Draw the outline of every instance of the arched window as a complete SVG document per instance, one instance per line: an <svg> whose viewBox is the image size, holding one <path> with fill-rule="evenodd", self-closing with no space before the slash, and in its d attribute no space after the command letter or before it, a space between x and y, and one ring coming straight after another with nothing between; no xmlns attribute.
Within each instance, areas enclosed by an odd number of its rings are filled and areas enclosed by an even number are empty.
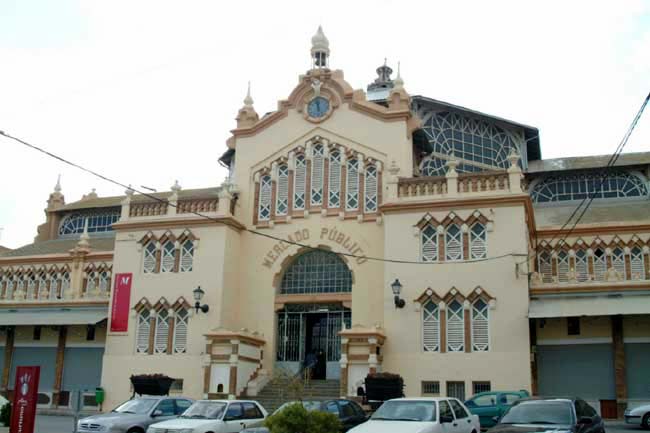
<svg viewBox="0 0 650 433"><path fill-rule="evenodd" d="M373 213L377 211L378 203L378 177L377 168L373 165L367 166L365 177L365 185L364 189L365 199L365 205L364 209L366 213Z"/></svg>
<svg viewBox="0 0 650 433"><path fill-rule="evenodd" d="M306 189L306 163L304 155L300 155L296 156L295 160L294 181L294 193L293 208L297 210L304 210L306 201L305 195Z"/></svg>
<svg viewBox="0 0 650 433"><path fill-rule="evenodd" d="M110 208L102 211L81 212L77 212L66 215L61 222L59 226L59 236L64 237L78 235L83 232L86 219L88 222L88 233L99 233L112 231L112 224L119 220L121 212L121 208Z"/></svg>
<svg viewBox="0 0 650 433"><path fill-rule="evenodd" d="M446 173L445 160L433 156L425 158L422 162L420 169L422 176L444 176Z"/></svg>
<svg viewBox="0 0 650 433"><path fill-rule="evenodd" d="M470 259L482 259L487 257L486 228L484 224L480 222L476 222L471 226L470 233Z"/></svg>
<svg viewBox="0 0 650 433"><path fill-rule="evenodd" d="M278 166L277 194L276 203L276 215L283 216L287 214L288 210L288 193L289 195L288 186L288 167L285 163Z"/></svg>
<svg viewBox="0 0 650 433"><path fill-rule="evenodd" d="M136 340L136 353L143 354L149 354L149 343L151 328L151 314L149 310L145 309L139 312L137 317Z"/></svg>
<svg viewBox="0 0 650 433"><path fill-rule="evenodd" d="M60 287L60 275L55 272L51 272L49 275L49 296L50 300L54 300L58 299L61 294L59 293Z"/></svg>
<svg viewBox="0 0 650 433"><path fill-rule="evenodd" d="M598 281L604 281L606 276L607 268L607 264L606 255L605 251L601 248L597 248L594 252L593 259L594 278Z"/></svg>
<svg viewBox="0 0 650 433"><path fill-rule="evenodd" d="M422 261L429 262L438 261L438 234L436 229L432 224L427 224L421 231L421 253Z"/></svg>
<svg viewBox="0 0 650 433"><path fill-rule="evenodd" d="M105 295L107 294L109 290L110 282L111 277L109 272L108 272L104 270L100 272L99 277L99 289L101 293L101 294Z"/></svg>
<svg viewBox="0 0 650 433"><path fill-rule="evenodd" d="M452 224L447 227L445 235L445 246L446 260L450 261L463 260L463 253L462 232L460 228L457 224Z"/></svg>
<svg viewBox="0 0 650 433"><path fill-rule="evenodd" d="M86 294L92 294L95 290L97 286L97 276L96 272L91 270L91 271L87 272L86 281L86 291L85 289Z"/></svg>
<svg viewBox="0 0 650 433"><path fill-rule="evenodd" d="M60 296L62 300L67 290L69 290L71 281L69 271L68 273L67 271L62 273L61 278L61 289Z"/></svg>
<svg viewBox="0 0 650 433"><path fill-rule="evenodd" d="M579 282L584 282L589 279L588 258L587 252L583 249L578 249L575 254L575 267L576 277Z"/></svg>
<svg viewBox="0 0 650 433"><path fill-rule="evenodd" d="M340 257L333 253L317 250L312 250L301 255L290 264L283 276L280 289L281 294L337 293L346 292L350 292L352 288L352 278L351 273L347 266Z"/></svg>
<svg viewBox="0 0 650 433"><path fill-rule="evenodd" d="M622 279L626 279L626 273L625 254L624 250L619 247L615 247L612 251L611 257L612 267L618 272Z"/></svg>
<svg viewBox="0 0 650 433"><path fill-rule="evenodd" d="M642 248L636 246L631 249L630 254L630 263L631 273L632 279L645 279L645 269L644 256Z"/></svg>
<svg viewBox="0 0 650 433"><path fill-rule="evenodd" d="M553 282L552 265L552 259L551 255L549 251L544 250L538 254L538 271L541 277L543 282L548 283Z"/></svg>
<svg viewBox="0 0 650 433"><path fill-rule="evenodd" d="M258 215L258 219L261 221L269 221L271 213L271 209L272 187L271 176L265 175L260 178L259 200Z"/></svg>
<svg viewBox="0 0 650 433"><path fill-rule="evenodd" d="M159 354L167 353L168 348L169 338L170 315L166 309L161 309L156 316L156 324L154 340L154 353Z"/></svg>
<svg viewBox="0 0 650 433"><path fill-rule="evenodd" d="M179 269L180 267L180 272L188 272L192 271L193 267L193 263L194 243L191 239L187 239L182 243L181 248L180 264Z"/></svg>
<svg viewBox="0 0 650 433"><path fill-rule="evenodd" d="M320 144L318 144L312 148L313 155L312 159L311 180L311 206L321 206L323 202L324 160L324 147Z"/></svg>
<svg viewBox="0 0 650 433"><path fill-rule="evenodd" d="M330 153L329 161L328 202L328 207L332 208L336 208L340 207L341 174L341 154L339 150L335 150Z"/></svg>
<svg viewBox="0 0 650 433"><path fill-rule="evenodd" d="M480 298L473 303L472 308L471 334L472 336L472 351L489 351L489 308L487 303Z"/></svg>
<svg viewBox="0 0 650 433"><path fill-rule="evenodd" d="M447 349L448 352L462 352L464 349L464 312L462 304L456 300L454 300L447 306L447 321L446 325Z"/></svg>
<svg viewBox="0 0 650 433"><path fill-rule="evenodd" d="M156 254L156 247L155 242L152 240L145 245L144 251L143 268L143 273L154 273L156 270L156 261L157 263Z"/></svg>
<svg viewBox="0 0 650 433"><path fill-rule="evenodd" d="M173 353L187 353L187 348L188 324L189 314L186 308L182 307L175 312L175 319L173 341Z"/></svg>
<svg viewBox="0 0 650 433"><path fill-rule="evenodd" d="M351 211L359 209L359 199L358 195L359 191L359 169L358 165L359 163L357 159L350 159L347 163L346 193L346 210Z"/></svg>
<svg viewBox="0 0 650 433"><path fill-rule="evenodd" d="M557 265L558 281L563 283L568 282L568 275L570 268L569 259L569 255L567 251L561 250L557 256Z"/></svg>
<svg viewBox="0 0 650 433"><path fill-rule="evenodd" d="M571 201L594 197L596 199L635 197L648 197L648 190L644 181L636 175L624 172L608 173L604 181L601 173L594 173L579 175L556 176L548 177L535 184L531 192L532 201L537 203Z"/></svg>
<svg viewBox="0 0 650 433"><path fill-rule="evenodd" d="M167 240L162 247L161 268L161 272L165 273L174 271L175 263L175 255L176 251L174 243L172 240Z"/></svg>
<svg viewBox="0 0 650 433"><path fill-rule="evenodd" d="M38 275L38 279L37 284L38 285L37 292L35 298L39 299L43 298L48 299L46 298L50 295L47 291L47 275L44 271L40 271Z"/></svg>
<svg viewBox="0 0 650 433"><path fill-rule="evenodd" d="M440 349L440 312L438 306L431 300L424 305L422 312L423 312L423 350L429 352L438 352Z"/></svg>
<svg viewBox="0 0 650 433"><path fill-rule="evenodd" d="M26 299L34 299L37 294L36 293L37 281L36 276L33 272L28 275L27 280Z"/></svg>

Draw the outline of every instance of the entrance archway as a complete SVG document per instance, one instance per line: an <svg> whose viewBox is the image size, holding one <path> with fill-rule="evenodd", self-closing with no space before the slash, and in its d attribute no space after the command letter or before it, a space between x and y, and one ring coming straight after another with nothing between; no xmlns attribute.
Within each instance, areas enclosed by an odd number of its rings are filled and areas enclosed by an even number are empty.
<svg viewBox="0 0 650 433"><path fill-rule="evenodd" d="M343 260L333 253L320 250L313 250L300 255L291 262L284 272L278 291L280 295L310 295L310 303L287 303L282 310L277 312L276 365L297 374L305 365L306 360L316 364L311 369L313 379L338 379L340 375L340 365L341 347L339 333L344 323L349 329L351 322L351 311L340 303L318 302L319 295L352 292L352 274Z"/></svg>

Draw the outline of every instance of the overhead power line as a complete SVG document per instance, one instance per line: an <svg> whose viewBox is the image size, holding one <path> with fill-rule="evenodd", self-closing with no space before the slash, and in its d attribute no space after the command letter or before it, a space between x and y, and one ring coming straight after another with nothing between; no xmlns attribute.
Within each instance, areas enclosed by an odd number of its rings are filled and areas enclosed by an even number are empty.
<svg viewBox="0 0 650 433"><path fill-rule="evenodd" d="M442 262L432 262L391 259L370 256L366 256L311 246L300 242L292 241L276 236L245 227L244 226L243 230L257 236L261 236L266 238L307 249L321 251L336 254L340 256L366 260L399 264L410 264L434 266L456 264L463 264L490 261L501 259L508 257L521 257L528 256L528 254L518 253L508 253L496 256L479 259ZM17 142L31 149L39 152L68 165L83 171L110 183L135 192L153 200L174 207L178 206L167 200L137 189L81 165L33 144L0 130L0 135ZM228 221L217 218L194 211L188 212L189 213L202 218L240 230L242 230L241 226L232 224Z"/></svg>

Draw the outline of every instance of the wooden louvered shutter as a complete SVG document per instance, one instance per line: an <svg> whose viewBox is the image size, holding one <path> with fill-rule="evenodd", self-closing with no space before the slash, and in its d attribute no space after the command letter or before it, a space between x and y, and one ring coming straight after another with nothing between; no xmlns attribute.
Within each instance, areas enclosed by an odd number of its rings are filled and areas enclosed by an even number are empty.
<svg viewBox="0 0 650 433"><path fill-rule="evenodd" d="M294 181L294 195L293 208L296 210L304 210L306 202L305 198L306 182L306 164L305 159L303 155L298 155L295 160Z"/></svg>
<svg viewBox="0 0 650 433"><path fill-rule="evenodd" d="M477 222L471 227L470 234L470 259L482 259L487 257L486 229L483 223Z"/></svg>
<svg viewBox="0 0 650 433"><path fill-rule="evenodd" d="M339 151L333 151L330 155L329 167L328 202L328 207L333 208L339 208L340 206L341 173L341 155Z"/></svg>
<svg viewBox="0 0 650 433"><path fill-rule="evenodd" d="M358 195L359 191L359 181L358 160L352 159L347 162L346 194L346 210L351 211L359 209L359 199Z"/></svg>
<svg viewBox="0 0 650 433"><path fill-rule="evenodd" d="M175 264L175 249L174 242L169 240L164 243L162 249L161 272L173 272Z"/></svg>
<svg viewBox="0 0 650 433"><path fill-rule="evenodd" d="M594 251L593 261L594 259L594 276L597 281L601 281L605 280L605 276L607 271L607 263L605 251L599 248Z"/></svg>
<svg viewBox="0 0 650 433"><path fill-rule="evenodd" d="M322 205L323 199L323 188L324 164L323 145L318 145L313 148L313 153L311 175L311 205L316 206Z"/></svg>
<svg viewBox="0 0 650 433"><path fill-rule="evenodd" d="M558 281L563 282L568 282L568 274L570 269L569 260L569 254L565 251L559 251L557 258L557 265Z"/></svg>
<svg viewBox="0 0 650 433"><path fill-rule="evenodd" d="M192 240L188 239L189 240L184 241L181 247L180 267L179 265L180 272L188 272L192 271L193 267L193 262L194 244Z"/></svg>
<svg viewBox="0 0 650 433"><path fill-rule="evenodd" d="M625 254L623 249L617 246L612 252L611 258L612 262L612 266L620 275L625 280L626 273L625 258Z"/></svg>
<svg viewBox="0 0 650 433"><path fill-rule="evenodd" d="M377 170L375 166L369 166L366 171L364 192L365 198L364 211L367 213L373 213L377 211L378 203L377 188L378 190L377 175Z"/></svg>
<svg viewBox="0 0 650 433"><path fill-rule="evenodd" d="M165 309L159 311L156 318L156 326L154 340L154 353L161 354L167 353L167 351L169 340L169 313Z"/></svg>
<svg viewBox="0 0 650 433"><path fill-rule="evenodd" d="M588 257L586 251L582 249L576 251L575 258L575 270L578 282L582 282L587 281L589 272L588 267Z"/></svg>
<svg viewBox="0 0 650 433"><path fill-rule="evenodd" d="M258 212L258 219L261 221L269 221L271 214L272 184L270 175L265 175L260 178L260 182Z"/></svg>
<svg viewBox="0 0 650 433"><path fill-rule="evenodd" d="M286 215L288 210L288 165L283 164L278 167L277 191L276 206L276 215L281 216Z"/></svg>
<svg viewBox="0 0 650 433"><path fill-rule="evenodd" d="M434 352L438 352L440 348L440 331L439 310L437 305L431 301L429 301L424 305L423 312L423 345L424 351Z"/></svg>
<svg viewBox="0 0 650 433"><path fill-rule="evenodd" d="M153 241L149 241L145 247L144 251L143 272L146 273L152 273L155 271L156 263L156 247Z"/></svg>
<svg viewBox="0 0 650 433"><path fill-rule="evenodd" d="M145 354L149 353L149 342L151 326L151 321L150 312L147 310L142 310L138 315L137 321L136 338L136 353Z"/></svg>
<svg viewBox="0 0 650 433"><path fill-rule="evenodd" d="M487 304L482 299L478 299L473 305L472 310L471 335L472 335L472 351L485 351L489 350L489 309Z"/></svg>
<svg viewBox="0 0 650 433"><path fill-rule="evenodd" d="M182 308L176 312L175 321L173 344L173 353L187 353L188 320L189 314L186 309Z"/></svg>
<svg viewBox="0 0 650 433"><path fill-rule="evenodd" d="M447 329L447 352L462 352L464 349L464 313L463 306L458 301L454 301L447 307L447 321L446 325Z"/></svg>
<svg viewBox="0 0 650 433"><path fill-rule="evenodd" d="M427 225L421 232L421 253L422 261L436 261L438 258L438 234L436 228L431 225Z"/></svg>
<svg viewBox="0 0 650 433"><path fill-rule="evenodd" d="M460 228L457 224L452 224L446 229L445 240L446 244L445 245L446 260L452 261L457 260L462 260L463 256L462 245L462 232Z"/></svg>
<svg viewBox="0 0 650 433"><path fill-rule="evenodd" d="M539 273L544 283L552 282L552 265L551 261L552 259L551 255L548 251L544 251L539 254L538 261L538 265Z"/></svg>
<svg viewBox="0 0 650 433"><path fill-rule="evenodd" d="M631 248L630 257L630 261L631 273L632 279L645 279L645 275L644 256L642 249L638 247Z"/></svg>

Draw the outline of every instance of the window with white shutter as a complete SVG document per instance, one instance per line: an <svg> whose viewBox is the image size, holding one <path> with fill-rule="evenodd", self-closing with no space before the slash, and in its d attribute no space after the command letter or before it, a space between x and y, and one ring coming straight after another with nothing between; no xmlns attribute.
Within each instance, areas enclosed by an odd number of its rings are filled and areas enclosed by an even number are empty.
<svg viewBox="0 0 650 433"><path fill-rule="evenodd" d="M373 213L377 211L378 203L378 179L377 168L373 165L367 166L365 177L365 185L364 189L365 199L365 204L364 211L367 213Z"/></svg>
<svg viewBox="0 0 650 433"><path fill-rule="evenodd" d="M337 150L335 150L330 153L329 165L328 194L328 207L332 208L336 208L340 207L341 174L341 153Z"/></svg>
<svg viewBox="0 0 650 433"><path fill-rule="evenodd" d="M47 288L47 276L44 272L40 272L38 276L38 282L37 280L38 286L38 293L36 294L36 298L42 298L44 293Z"/></svg>
<svg viewBox="0 0 650 433"><path fill-rule="evenodd" d="M588 255L584 249L578 249L575 254L575 270L577 279L579 282L583 282L587 281L589 277L588 260Z"/></svg>
<svg viewBox="0 0 650 433"><path fill-rule="evenodd" d="M95 291L97 282L97 276L95 272L91 271L87 273L86 293L92 293Z"/></svg>
<svg viewBox="0 0 650 433"><path fill-rule="evenodd" d="M287 215L288 209L288 167L285 163L278 166L277 190L276 209L276 215L282 216Z"/></svg>
<svg viewBox="0 0 650 433"><path fill-rule="evenodd" d="M552 274L552 262L551 264L552 257L549 251L542 251L538 256L538 265L539 273L541 277L543 282L548 283L552 282L553 275Z"/></svg>
<svg viewBox="0 0 650 433"><path fill-rule="evenodd" d="M144 310L140 311L137 317L136 340L136 353L143 354L149 353L149 342L151 326L151 315L149 310Z"/></svg>
<svg viewBox="0 0 650 433"><path fill-rule="evenodd" d="M306 201L305 197L306 187L306 163L304 155L298 155L295 159L294 182L294 193L293 208L297 210L304 210Z"/></svg>
<svg viewBox="0 0 650 433"><path fill-rule="evenodd" d="M631 249L630 254L630 259L631 273L632 279L645 279L645 267L643 250L640 247L636 246Z"/></svg>
<svg viewBox="0 0 650 433"><path fill-rule="evenodd" d="M471 325L472 347L473 351L489 351L489 309L488 304L479 298L474 303L472 307Z"/></svg>
<svg viewBox="0 0 650 433"><path fill-rule="evenodd" d="M604 281L607 269L607 264L605 251L601 248L597 248L594 252L593 258L594 264L593 269L594 267L594 274L595 280L600 281Z"/></svg>
<svg viewBox="0 0 650 433"><path fill-rule="evenodd" d="M110 284L110 274L106 271L102 271L99 276L99 289L101 293L105 294L108 292Z"/></svg>
<svg viewBox="0 0 650 433"><path fill-rule="evenodd" d="M462 352L464 349L464 312L462 304L455 300L448 305L447 310L446 332L447 342L447 352Z"/></svg>
<svg viewBox="0 0 650 433"><path fill-rule="evenodd" d="M61 298L63 298L65 294L65 293L70 287L70 275L67 271L62 274L61 281L61 295L60 293Z"/></svg>
<svg viewBox="0 0 650 433"><path fill-rule="evenodd" d="M568 282L568 275L570 268L569 259L569 255L567 251L561 250L557 256L557 264L558 282Z"/></svg>
<svg viewBox="0 0 650 433"><path fill-rule="evenodd" d="M462 232L460 228L457 224L452 224L447 227L445 235L445 246L446 260L450 261L463 260L462 236Z"/></svg>
<svg viewBox="0 0 650 433"><path fill-rule="evenodd" d="M173 341L173 353L186 353L187 351L188 322L189 315L187 310L184 307L175 312L175 321Z"/></svg>
<svg viewBox="0 0 650 433"><path fill-rule="evenodd" d="M475 222L477 223L473 224L470 230L470 259L482 259L487 257L486 228L484 224L480 222Z"/></svg>
<svg viewBox="0 0 650 433"><path fill-rule="evenodd" d="M176 250L174 244L170 239L163 244L162 249L161 268L161 272L165 273L174 271L175 261L175 254Z"/></svg>
<svg viewBox="0 0 650 433"><path fill-rule="evenodd" d="M59 289L59 281L58 276L56 273L52 273L49 277L49 296L50 300L56 300L59 295L58 291Z"/></svg>
<svg viewBox="0 0 650 433"><path fill-rule="evenodd" d="M27 282L26 299L33 299L36 294L36 276L32 273L30 274L29 274L27 278Z"/></svg>
<svg viewBox="0 0 650 433"><path fill-rule="evenodd" d="M318 144L312 148L313 153L311 175L311 205L316 206L321 206L323 202L324 162L324 149L322 145Z"/></svg>
<svg viewBox="0 0 650 433"><path fill-rule="evenodd" d="M169 338L169 333L170 317L168 311L163 309L158 312L156 319L156 325L154 339L154 353L159 354L163 353L167 353Z"/></svg>
<svg viewBox="0 0 650 433"><path fill-rule="evenodd" d="M440 314L438 306L433 301L428 301L424 306L422 310L423 312L423 350L429 352L438 352L440 349L440 319L439 314Z"/></svg>
<svg viewBox="0 0 650 433"><path fill-rule="evenodd" d="M350 159L347 163L346 193L346 210L351 211L359 209L359 199L358 195L359 191L359 174L358 159Z"/></svg>
<svg viewBox="0 0 650 433"><path fill-rule="evenodd" d="M156 246L153 241L149 241L146 245L144 249L143 272L146 273L151 273L155 272L156 264Z"/></svg>
<svg viewBox="0 0 650 433"><path fill-rule="evenodd" d="M611 257L612 267L618 272L622 279L626 279L626 273L625 254L623 248L617 247L613 249Z"/></svg>
<svg viewBox="0 0 650 433"><path fill-rule="evenodd" d="M427 224L421 231L421 253L422 261L429 262L438 261L438 234L436 228L430 224Z"/></svg>
<svg viewBox="0 0 650 433"><path fill-rule="evenodd" d="M272 187L271 176L265 175L260 178L259 200L258 209L258 219L261 221L269 221L271 213L271 209Z"/></svg>
<svg viewBox="0 0 650 433"><path fill-rule="evenodd" d="M194 243L191 239L187 239L182 243L181 248L181 252L179 265L180 272L188 272L192 271L193 267L193 263Z"/></svg>

